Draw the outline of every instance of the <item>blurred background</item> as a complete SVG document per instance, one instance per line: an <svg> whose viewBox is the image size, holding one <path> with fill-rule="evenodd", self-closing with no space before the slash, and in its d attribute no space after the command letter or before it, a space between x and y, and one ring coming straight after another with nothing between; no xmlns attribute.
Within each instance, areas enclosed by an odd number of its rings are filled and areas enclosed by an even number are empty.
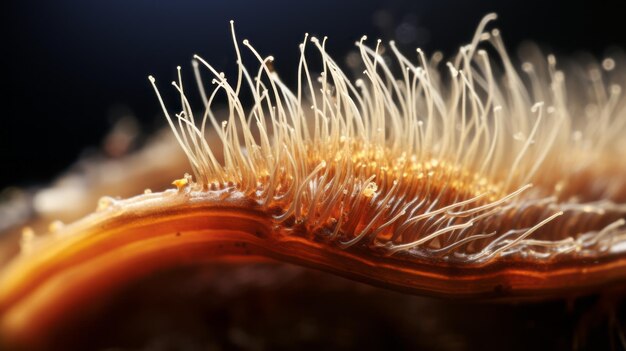
<svg viewBox="0 0 626 351"><path fill-rule="evenodd" d="M101 148L105 136L118 121L128 120L140 134L147 135L165 124L147 77L149 73L155 75L163 89L168 89L178 64L191 70L190 59L196 52L227 74L234 71L234 55L229 30L229 19L235 19L239 39L248 38L263 55L275 55L277 72L288 82L294 82L298 56L298 46L305 32L320 36L329 35L328 49L339 62L343 62L362 34L385 40L395 39L407 51L419 46L431 53L438 49L448 54L469 40L482 16L489 12L497 12L499 16L497 23L510 50L516 49L524 40L531 40L560 55L574 55L580 51L588 52L600 59L608 48L626 46L626 33L619 5L624 1L553 1L531 0L516 1L408 0L336 0L300 1L136 0L82 1L78 0L28 1L12 0L2 4L2 83L0 122L0 189L10 185L27 186L48 182L82 156Z"/></svg>
<svg viewBox="0 0 626 351"><path fill-rule="evenodd" d="M122 158L130 150L138 149L147 138L166 124L147 76L156 76L161 90L172 93L169 82L176 78L176 65L186 68L187 85L193 88L190 59L196 53L231 77L237 72L228 20L235 20L239 41L247 37L262 55L274 55L277 73L291 86L295 83L299 53L298 47L306 32L316 36L328 36L327 49L344 68L357 40L365 33L371 39L395 40L409 56L417 46L431 54L438 49L448 56L470 40L482 16L495 11L500 17L490 28L499 27L511 54L526 41L536 42L549 53L570 57L587 53L599 60L617 48L626 48L626 29L621 8L626 0L595 1L567 0L320 0L316 1L240 0L118 0L96 1L74 0L10 0L2 2L1 82L0 143L0 266L19 250L18 239L25 223L42 233L59 219L68 222L94 209L101 194L128 197L146 187L158 188L181 174L186 162L179 156L174 176L163 171L172 164L172 149L153 147L154 152ZM163 300L179 302L168 306L159 321L168 322L153 331L188 328L170 313L214 318L200 321L213 327L213 337L242 341L241 334L232 335L219 328L238 327L258 339L267 334L292 347L294 338L307 334L310 341L327 334L334 342L346 340L356 346L405 348L426 347L461 349L463 345L472 345L477 349L500 349L505 341L520 349L567 349L571 345L595 345L594 349L603 349L618 336L607 316L624 315L625 303L619 311L601 297L528 305L451 304L448 300L423 299L356 284L316 272L277 272L270 276L290 278L270 289L234 285L238 291L207 299L220 290L213 286L179 285L172 273L170 285L158 279L137 282L137 295L128 295L102 319L116 322L96 326L106 342L121 320L118 331L137 323L149 329L154 323L138 323L148 310ZM40 190L80 159L92 159L79 177L67 176L65 182ZM129 173L128 169L157 154L165 164ZM205 305L198 306L174 294L190 288ZM344 333L339 337L310 329L310 324ZM258 275L257 265L244 268L242 276ZM229 282L234 271L218 269L223 281ZM390 327L371 329L371 320L381 320ZM339 301L322 308L310 301ZM294 323L293 310L303 314L300 324ZM341 317L329 324L328 310ZM205 338L206 329L189 329ZM142 181L137 184L125 184L126 177ZM172 108L177 108L173 95L169 95ZM145 303L146 290L154 298ZM114 160L104 166L103 158ZM6 190L12 186L27 190ZM250 56L243 59L254 65ZM135 313L127 313L130 305Z"/></svg>

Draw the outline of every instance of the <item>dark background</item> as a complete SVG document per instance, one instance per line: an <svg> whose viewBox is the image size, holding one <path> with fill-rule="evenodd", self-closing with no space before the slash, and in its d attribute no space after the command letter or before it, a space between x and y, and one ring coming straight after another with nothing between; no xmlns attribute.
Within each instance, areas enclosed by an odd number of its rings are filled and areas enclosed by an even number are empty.
<svg viewBox="0 0 626 351"><path fill-rule="evenodd" d="M2 85L0 119L0 189L9 185L25 186L47 182L70 165L86 150L98 148L105 134L123 111L136 116L146 134L165 123L147 79L147 74L155 74L164 90L175 76L176 64L189 68L190 57L196 52L227 73L234 69L234 53L230 39L228 20L235 19L240 40L247 37L263 55L273 54L277 59L275 66L285 80L292 81L297 68L298 46L305 32L330 38L328 49L341 62L362 34L386 40L396 38L407 48L420 46L428 52L439 49L449 53L468 41L482 16L494 11L500 15L496 25L501 29L509 49L515 49L523 40L530 39L561 55L569 55L584 50L600 58L610 46L626 47L626 25L621 7L626 1L537 1L389 0L385 1L339 0L298 1L136 0L88 1L84 0L16 1L2 3L1 81Z"/></svg>

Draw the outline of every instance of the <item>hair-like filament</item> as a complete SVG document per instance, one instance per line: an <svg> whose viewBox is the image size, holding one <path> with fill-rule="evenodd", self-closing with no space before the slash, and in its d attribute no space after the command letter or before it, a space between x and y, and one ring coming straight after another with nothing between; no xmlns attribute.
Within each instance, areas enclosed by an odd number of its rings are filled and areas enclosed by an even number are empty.
<svg viewBox="0 0 626 351"><path fill-rule="evenodd" d="M204 112L196 117L179 69L174 88L179 94L180 112L170 113L153 77L149 78L171 129L188 158L193 175L174 182L178 189L141 195L125 200L104 199L96 212L45 237L24 236L23 252L2 270L0 278L0 306L2 335L23 342L52 328L56 320L76 306L105 296L126 282L170 266L208 262L220 256L261 256L305 266L401 291L438 296L541 298L569 292L583 293L626 281L626 163L622 160L626 149L626 102L621 91L626 75L615 59L588 68L587 80L578 85L566 80L554 57L523 63L521 72L515 69L498 31L485 29L495 15L485 16L471 41L442 66L440 53L428 58L422 50L404 55L393 42L368 47L364 36L356 44L364 74L353 81L326 52L325 41L306 35L300 49L296 91L289 89L272 67L273 57L264 57L246 40L241 41L260 66L255 72L247 69L231 22L237 60L237 78L232 80L197 55L192 60ZM212 107L220 96L226 96L227 116L221 121ZM213 147L206 137L209 124L214 129L222 149ZM308 63L314 54L321 59L321 73L316 76ZM248 107L241 100L246 93L252 102ZM212 77L205 85L205 68Z"/></svg>

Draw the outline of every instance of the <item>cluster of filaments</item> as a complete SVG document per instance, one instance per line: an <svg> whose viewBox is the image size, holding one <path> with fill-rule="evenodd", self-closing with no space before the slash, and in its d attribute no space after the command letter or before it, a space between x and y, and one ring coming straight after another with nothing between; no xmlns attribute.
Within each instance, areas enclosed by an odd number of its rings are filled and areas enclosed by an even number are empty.
<svg viewBox="0 0 626 351"><path fill-rule="evenodd" d="M197 187L204 191L235 191L253 199L284 227L343 248L360 249L403 257L435 257L450 261L483 262L499 257L549 258L566 255L595 255L624 249L619 244L626 241L625 217L626 209L626 165L618 156L626 147L626 108L619 85L604 83L604 77L619 78L614 61L605 61L605 67L591 67L587 76L589 89L567 87L564 74L556 68L555 57L523 63L521 74L513 67L497 30L485 32L485 25L496 16L488 15L480 24L470 44L461 47L456 56L444 65L440 53L428 58L420 49L405 57L391 41L385 48L379 40L373 48L366 45L364 36L356 45L362 61L363 75L353 81L325 51L325 41L306 37L301 46L295 91L287 87L272 68L273 57L263 57L244 39L243 44L260 62L256 72L246 70L233 28L238 70L236 80L231 81L199 56L192 60L205 113L195 117L180 77L173 84L180 94L181 112L170 116L152 78L150 78L169 122L192 165ZM219 121L211 106L224 94L227 99L227 118ZM312 49L321 60L320 73L314 73L306 61ZM207 94L200 67L210 70L214 89ZM206 137L211 124L223 149L212 147ZM247 89L253 101L245 107L239 96Z"/></svg>

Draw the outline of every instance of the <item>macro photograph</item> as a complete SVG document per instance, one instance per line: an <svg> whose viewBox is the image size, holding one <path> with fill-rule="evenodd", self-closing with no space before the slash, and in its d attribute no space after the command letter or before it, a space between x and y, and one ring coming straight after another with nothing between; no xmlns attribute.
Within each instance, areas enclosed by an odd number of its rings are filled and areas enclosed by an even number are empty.
<svg viewBox="0 0 626 351"><path fill-rule="evenodd" d="M0 351L401 350L626 350L626 91L626 29L622 1L373 0L261 1L244 0L24 1L8 0L1 11L3 80L0 142Z"/></svg>

